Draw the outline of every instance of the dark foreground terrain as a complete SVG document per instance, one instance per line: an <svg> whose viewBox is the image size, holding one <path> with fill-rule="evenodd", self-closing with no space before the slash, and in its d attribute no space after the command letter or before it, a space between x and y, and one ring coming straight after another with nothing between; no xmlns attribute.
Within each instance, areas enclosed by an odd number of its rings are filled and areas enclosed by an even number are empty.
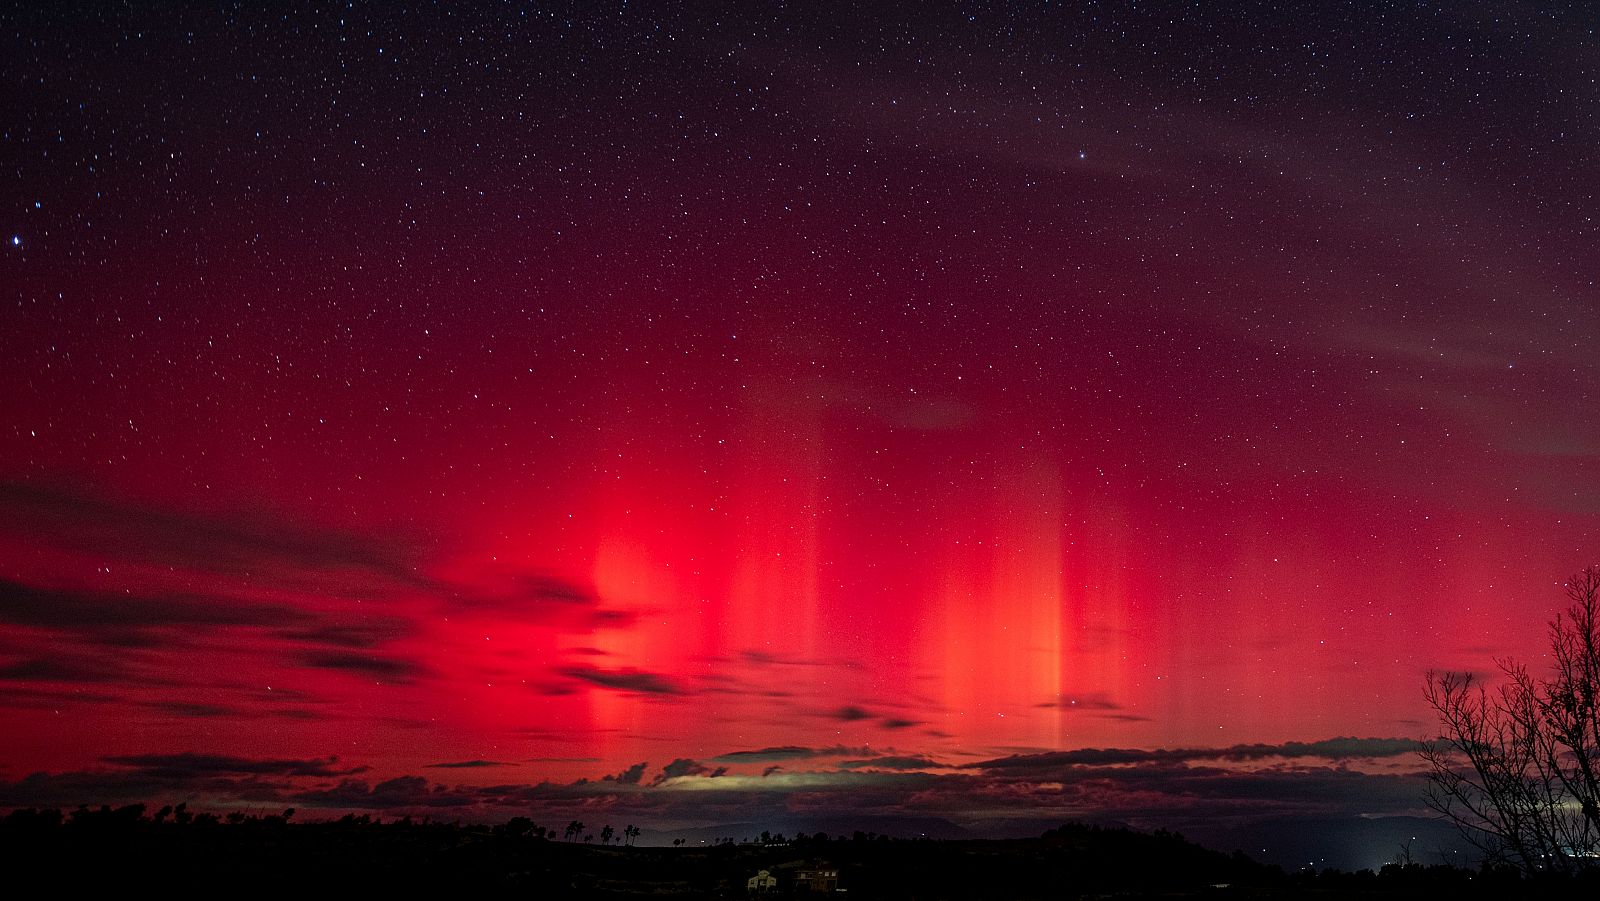
<svg viewBox="0 0 1600 901"><path fill-rule="evenodd" d="M1474 872L1446 867L1386 866L1381 872L1293 874L1199 847L1176 835L1068 825L1035 839L992 841L895 840L862 835L686 847L630 847L563 841L524 819L494 827L349 817L337 821L293 822L292 815L214 817L164 809L153 818L136 806L70 812L19 810L0 820L0 857L6 878L0 896L13 887L37 886L72 892L159 888L168 897L178 890L292 896L393 892L401 894L482 892L491 897L619 899L661 898L698 899L748 897L747 880L766 869L777 883L767 897L882 899L1235 898L1525 898L1596 897L1600 882L1588 880L1525 882L1510 872ZM837 873L837 893L805 891L798 883L806 869Z"/></svg>

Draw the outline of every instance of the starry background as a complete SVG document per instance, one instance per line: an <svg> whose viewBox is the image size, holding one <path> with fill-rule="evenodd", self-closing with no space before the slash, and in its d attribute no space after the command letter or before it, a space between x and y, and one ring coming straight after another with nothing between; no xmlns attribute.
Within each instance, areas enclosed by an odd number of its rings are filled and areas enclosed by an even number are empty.
<svg viewBox="0 0 1600 901"><path fill-rule="evenodd" d="M795 828L866 822L946 834L1025 834L1073 817L1167 826L1275 860L1381 864L1422 813L1409 742L1430 733L1422 674L1513 654L1535 662L1564 577L1594 561L1600 527L1595 201L1600 50L1582 4L960 4L849 11L813 4L355 4L263 12L236 5L7 4L0 18L0 805L186 799L201 806L277 805L472 818L614 816L668 839L738 823Z"/></svg>

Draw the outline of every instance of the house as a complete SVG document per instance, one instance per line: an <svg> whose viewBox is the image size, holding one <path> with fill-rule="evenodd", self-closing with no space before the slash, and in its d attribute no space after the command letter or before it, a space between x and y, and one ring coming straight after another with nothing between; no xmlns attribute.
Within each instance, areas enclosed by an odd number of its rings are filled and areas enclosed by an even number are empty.
<svg viewBox="0 0 1600 901"><path fill-rule="evenodd" d="M838 870L834 868L799 869L795 874L793 886L795 892L805 892L834 893L838 888Z"/></svg>
<svg viewBox="0 0 1600 901"><path fill-rule="evenodd" d="M747 880L747 891L752 895L775 893L778 881L769 870L763 869Z"/></svg>

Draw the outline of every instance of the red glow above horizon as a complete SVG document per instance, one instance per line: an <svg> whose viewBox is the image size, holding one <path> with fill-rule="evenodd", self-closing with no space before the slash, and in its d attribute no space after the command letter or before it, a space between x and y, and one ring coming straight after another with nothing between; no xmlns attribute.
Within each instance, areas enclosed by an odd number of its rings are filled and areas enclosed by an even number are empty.
<svg viewBox="0 0 1600 901"><path fill-rule="evenodd" d="M260 503L204 506L207 491L172 484L169 448L219 471L247 466L227 437L193 421L129 447L149 456L92 468L87 489L10 497L9 507L33 511L5 536L8 581L64 591L158 597L170 592L271 606L365 633L297 639L314 624L167 622L139 642L61 623L10 630L7 650L15 666L58 655L107 658L139 676L105 685L91 673L22 675L22 685L88 702L23 703L13 711L12 767L43 770L88 765L107 754L206 749L243 754L271 740L280 756L330 753L401 771L448 759L600 758L605 765L780 745L866 744L948 759L1021 748L1198 746L1358 735L1419 735L1419 674L1428 667L1477 665L1488 635L1506 652L1537 652L1553 573L1573 565L1558 528L1539 536L1537 511L1510 509L1491 519L1440 499L1343 486L1340 471L1297 477L1291 461L1254 460L1264 476L1219 486L1186 475L1198 465L1213 479L1228 463L1174 449L1107 446L1098 464L1025 436L1027 415L956 385L896 399L885 385L849 393L831 380L775 377L752 335L733 404L709 414L683 406L630 418L627 397L587 401L599 429L546 451L529 430L422 479L405 475L411 444L367 445L364 465L233 481L229 493L261 492ZM119 558L117 544L139 544L140 517L176 520L200 533L243 516L253 537L323 531L413 569L416 580L241 542L243 559L185 559L169 542ZM292 463L323 453L312 437L275 440L272 458ZM593 775L596 762L534 767L557 776ZM107 514L103 534L78 547L71 532ZM322 503L296 505L286 483L298 483ZM906 426L933 408L947 421ZM83 409L73 419L104 422L102 411ZM349 402L380 405L381 391Z"/></svg>
<svg viewBox="0 0 1600 901"><path fill-rule="evenodd" d="M1559 155L1502 176L1479 116L1414 121L1369 96L1354 138L1337 102L1286 96L1247 112L1164 88L1146 103L1115 52L1091 81L1046 64L1026 92L993 57L965 58L988 78L854 65L794 48L707 54L729 85L678 62L679 85L633 57L560 58L532 91L458 75L462 62L413 26L341 42L336 113L309 75L258 99L186 74L254 71L208 19L211 48L161 78L195 120L130 129L108 94L119 79L87 53L39 87L27 125L8 135L25 194L0 212L24 241L3 249L0 392L0 779L85 770L144 753L341 761L378 779L421 773L484 785L569 780L776 747L865 749L945 764L1051 749L1202 747L1426 734L1422 673L1538 654L1561 579L1593 561L1600 540L1593 425L1582 418L1595 393L1592 227L1555 198L1584 161ZM394 77L367 49L416 45ZM278 67L293 42L249 47ZM542 32L516 40L555 54L556 38ZM25 63L54 73L55 57L36 47ZM70 44L57 22L27 32Z"/></svg>

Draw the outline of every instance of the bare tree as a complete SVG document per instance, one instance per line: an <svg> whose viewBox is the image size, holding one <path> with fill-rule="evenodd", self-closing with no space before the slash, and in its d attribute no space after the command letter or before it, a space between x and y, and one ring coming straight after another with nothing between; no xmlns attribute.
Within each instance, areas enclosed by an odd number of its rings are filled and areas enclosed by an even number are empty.
<svg viewBox="0 0 1600 901"><path fill-rule="evenodd" d="M1438 715L1443 735L1422 745L1421 755L1428 768L1427 802L1492 862L1514 865L1525 873L1568 872L1600 864L1600 675L1600 567L1590 567L1567 582L1568 607L1549 624L1552 665L1548 677L1533 676L1525 666L1510 659L1496 660L1501 677L1493 689L1471 674L1445 672L1428 674L1425 698Z"/></svg>

